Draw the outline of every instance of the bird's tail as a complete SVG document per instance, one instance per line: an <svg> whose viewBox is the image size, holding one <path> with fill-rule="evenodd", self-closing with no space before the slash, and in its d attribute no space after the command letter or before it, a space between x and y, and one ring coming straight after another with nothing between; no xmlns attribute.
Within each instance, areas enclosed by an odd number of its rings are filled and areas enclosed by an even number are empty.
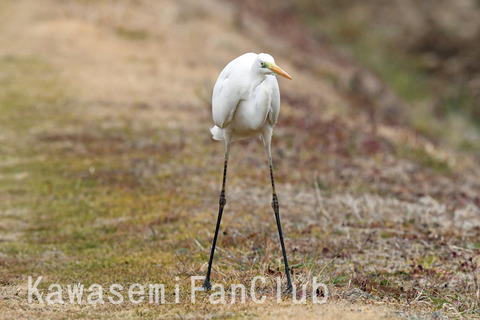
<svg viewBox="0 0 480 320"><path fill-rule="evenodd" d="M214 140L224 140L224 138L223 129L222 129L217 126L215 126L211 128L210 131Z"/></svg>

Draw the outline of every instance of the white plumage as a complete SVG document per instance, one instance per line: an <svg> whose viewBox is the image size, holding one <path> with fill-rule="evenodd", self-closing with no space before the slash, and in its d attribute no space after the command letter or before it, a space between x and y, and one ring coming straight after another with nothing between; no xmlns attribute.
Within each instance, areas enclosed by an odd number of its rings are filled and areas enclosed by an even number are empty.
<svg viewBox="0 0 480 320"><path fill-rule="evenodd" d="M262 138L268 158L272 188L272 207L274 211L283 254L287 279L287 292L293 288L290 277L286 252L281 227L278 200L275 189L271 152L271 141L273 129L277 121L280 109L280 96L278 84L275 73L291 79L289 75L275 64L273 57L268 54L247 53L230 62L219 75L213 91L212 104L212 112L215 125L211 130L212 135L215 140L225 140L225 156L223 180L219 203L219 210L206 278L203 287L207 290L211 288L210 278L214 252L223 211L226 201L225 190L228 161L231 141L238 139L258 136Z"/></svg>
<svg viewBox="0 0 480 320"><path fill-rule="evenodd" d="M278 84L275 73L291 79L289 75L277 66L272 56L265 54L246 53L230 62L219 75L213 91L212 104L212 112L215 125L211 130L212 135L215 140L225 140L225 134L233 140L258 136L262 137L265 143L271 139L272 130L277 121L280 109L280 96Z"/></svg>

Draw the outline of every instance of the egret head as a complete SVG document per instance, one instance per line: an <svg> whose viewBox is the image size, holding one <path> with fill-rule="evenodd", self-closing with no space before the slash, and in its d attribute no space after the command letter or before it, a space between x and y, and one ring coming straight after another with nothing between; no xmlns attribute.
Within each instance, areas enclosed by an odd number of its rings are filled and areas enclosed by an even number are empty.
<svg viewBox="0 0 480 320"><path fill-rule="evenodd" d="M282 76L288 79L292 79L291 76L275 64L274 58L270 55L265 53L260 53L257 57L256 62L258 69L259 67L259 72L266 75L273 74L277 74Z"/></svg>

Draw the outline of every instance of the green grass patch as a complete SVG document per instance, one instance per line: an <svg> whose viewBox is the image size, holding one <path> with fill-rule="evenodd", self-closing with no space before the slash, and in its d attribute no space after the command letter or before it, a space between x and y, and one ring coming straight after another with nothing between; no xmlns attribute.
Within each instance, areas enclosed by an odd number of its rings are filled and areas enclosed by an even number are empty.
<svg viewBox="0 0 480 320"><path fill-rule="evenodd" d="M147 30L139 29L132 29L120 26L115 28L115 33L119 36L126 39L130 40L141 41L149 39L151 35Z"/></svg>
<svg viewBox="0 0 480 320"><path fill-rule="evenodd" d="M423 149L419 148L410 148L403 146L399 146L401 147L397 147L396 152L399 157L403 157L411 160L417 163L426 168L431 169L438 173L450 173L451 169L448 163L445 161L435 158L429 154Z"/></svg>
<svg viewBox="0 0 480 320"><path fill-rule="evenodd" d="M163 140L146 146L135 143L135 133L142 139L150 136L150 131L136 132L104 130L91 123L86 134L83 128L77 127L77 133L66 132L63 127L75 127L79 123L64 105L68 91L56 75L55 70L42 60L31 57L8 56L0 58L1 85L0 94L1 122L13 136L2 146L9 152L3 155L0 170L2 176L1 193L1 207L4 212L26 211L25 216L12 214L10 219L18 219L18 226L14 233L16 241L0 241L0 252L5 256L0 282L11 283L19 280L18 275L43 275L52 282L82 281L87 283L100 281L139 282L147 274L159 281L171 279L162 265L174 265L178 260L172 248L177 246L170 236L186 228L172 213L184 199L173 195L177 191L170 189L171 177L155 167L171 158L176 149ZM144 168L137 163L144 165L152 163L151 167ZM4 229L0 231L7 234L13 230ZM38 133L31 134L33 128L37 128ZM154 188L155 192L142 192ZM147 171L138 173L134 169ZM179 221L175 225L168 221Z"/></svg>

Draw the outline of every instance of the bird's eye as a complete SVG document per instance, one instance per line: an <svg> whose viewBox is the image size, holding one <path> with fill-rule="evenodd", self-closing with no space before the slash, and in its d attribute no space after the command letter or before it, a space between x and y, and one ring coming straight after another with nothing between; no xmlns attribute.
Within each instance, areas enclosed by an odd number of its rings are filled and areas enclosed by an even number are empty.
<svg viewBox="0 0 480 320"><path fill-rule="evenodd" d="M266 63L264 62L262 62L261 65L262 68L265 68L266 67Z"/></svg>

